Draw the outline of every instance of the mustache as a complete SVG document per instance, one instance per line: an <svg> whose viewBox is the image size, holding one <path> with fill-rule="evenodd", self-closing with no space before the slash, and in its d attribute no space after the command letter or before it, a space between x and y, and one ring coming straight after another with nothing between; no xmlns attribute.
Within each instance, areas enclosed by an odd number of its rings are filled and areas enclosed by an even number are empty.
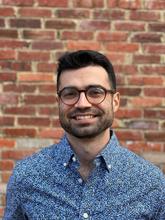
<svg viewBox="0 0 165 220"><path fill-rule="evenodd" d="M81 108L77 108L75 109L69 113L68 114L69 117L74 117L80 114L88 114L91 115L89 114L94 115L102 115L103 113L103 111L99 109L91 108L85 108L79 109Z"/></svg>

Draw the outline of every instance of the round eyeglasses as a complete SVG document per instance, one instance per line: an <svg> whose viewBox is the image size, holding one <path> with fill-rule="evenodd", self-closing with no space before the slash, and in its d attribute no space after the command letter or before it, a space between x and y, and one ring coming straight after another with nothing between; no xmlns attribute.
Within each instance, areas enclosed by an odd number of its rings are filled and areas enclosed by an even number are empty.
<svg viewBox="0 0 165 220"><path fill-rule="evenodd" d="M80 97L80 93L84 92L87 100L88 100L89 103L94 104L99 104L105 100L107 93L113 94L116 93L112 90L107 90L106 88L99 86L90 86L83 90L78 90L77 88L73 87L66 87L61 90L57 93L62 102L67 105L73 105L77 103Z"/></svg>

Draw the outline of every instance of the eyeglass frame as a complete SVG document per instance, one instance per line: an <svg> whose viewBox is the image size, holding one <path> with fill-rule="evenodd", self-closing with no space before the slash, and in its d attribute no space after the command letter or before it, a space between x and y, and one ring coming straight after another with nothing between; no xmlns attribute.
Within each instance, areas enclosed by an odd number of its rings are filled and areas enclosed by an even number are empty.
<svg viewBox="0 0 165 220"><path fill-rule="evenodd" d="M87 89L80 90L75 87L69 86L71 87L65 87L61 90L57 92L57 94L61 101L65 104L69 106L73 106L74 105L78 102L80 98L80 94L83 92L84 93L87 100L90 104L95 104L97 105L103 102L105 99L107 95L107 93L109 93L113 95L117 92L111 89L109 90L103 87L104 86L96 85L98 86L94 85L91 85L86 88ZM78 94L78 99L74 102L72 103L74 104L69 104L65 103L61 97L61 93L66 89L68 88L72 88L74 89L78 92L79 96ZM87 93L90 88L101 88L104 92L105 93L104 96L103 100L101 100L101 101L97 103L92 103L94 102L89 101L89 99L87 95Z"/></svg>

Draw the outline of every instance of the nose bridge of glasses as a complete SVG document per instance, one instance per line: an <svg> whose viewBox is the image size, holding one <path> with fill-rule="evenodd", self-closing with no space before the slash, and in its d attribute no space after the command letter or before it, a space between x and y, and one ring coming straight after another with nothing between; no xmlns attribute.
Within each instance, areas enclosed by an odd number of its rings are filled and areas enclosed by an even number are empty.
<svg viewBox="0 0 165 220"><path fill-rule="evenodd" d="M89 101L88 100L86 90L79 90L79 98L76 104L77 105L84 105L82 106L87 105L91 105Z"/></svg>

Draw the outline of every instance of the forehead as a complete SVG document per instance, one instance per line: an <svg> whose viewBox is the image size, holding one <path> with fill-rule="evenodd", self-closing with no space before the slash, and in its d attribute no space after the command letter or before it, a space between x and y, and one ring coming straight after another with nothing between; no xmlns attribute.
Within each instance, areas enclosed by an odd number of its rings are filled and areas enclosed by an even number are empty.
<svg viewBox="0 0 165 220"><path fill-rule="evenodd" d="M79 88L83 88L88 86L91 85L100 85L104 87L109 87L109 81L108 74L104 68L100 66L89 66L74 70L67 70L61 73L60 80L59 88L61 89L68 86L74 86Z"/></svg>

